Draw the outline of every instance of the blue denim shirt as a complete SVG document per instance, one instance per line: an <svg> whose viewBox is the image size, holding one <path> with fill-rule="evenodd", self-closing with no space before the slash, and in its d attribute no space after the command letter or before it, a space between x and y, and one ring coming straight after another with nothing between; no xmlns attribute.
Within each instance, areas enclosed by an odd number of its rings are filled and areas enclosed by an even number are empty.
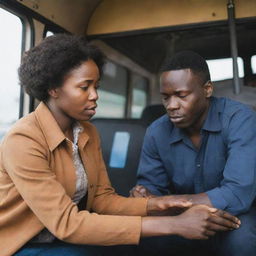
<svg viewBox="0 0 256 256"><path fill-rule="evenodd" d="M147 129L142 150L138 173L138 184L141 184L148 188L152 193L159 195L165 195L170 193L179 194L194 194L206 192L213 206L217 208L225 210L235 215L241 213L248 211L256 195L256 113L247 106L235 101L228 99L211 97L210 101L210 105L207 117L201 130L202 142L199 150L195 148L191 141L182 130L174 126L166 114L157 120Z"/></svg>

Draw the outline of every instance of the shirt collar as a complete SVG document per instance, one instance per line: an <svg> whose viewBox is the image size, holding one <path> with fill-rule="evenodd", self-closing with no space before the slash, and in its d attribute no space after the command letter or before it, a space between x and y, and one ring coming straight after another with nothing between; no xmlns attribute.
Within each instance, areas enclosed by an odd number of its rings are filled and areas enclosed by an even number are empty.
<svg viewBox="0 0 256 256"><path fill-rule="evenodd" d="M171 144L179 141L184 139L185 137L185 135L183 131L182 130L178 128L173 125L172 129L171 134L170 142Z"/></svg>
<svg viewBox="0 0 256 256"><path fill-rule="evenodd" d="M53 116L51 112L48 108L45 103L41 102L38 106L35 111L35 114L43 133L45 137L50 150L52 151L61 143L66 139L66 137L59 126L56 120ZM84 146L89 138L87 134L85 134L84 130L81 124L79 123L78 129L81 133L81 136L79 136L79 141L81 137L82 141L81 142Z"/></svg>
<svg viewBox="0 0 256 256"><path fill-rule="evenodd" d="M217 100L215 97L211 97L210 100L210 104L206 119L202 128L204 130L215 132L221 131L221 124L219 116L219 112L221 112L221 107L217 105ZM183 131L182 129L178 128L173 125L172 127L171 134L170 142L171 144L182 140L185 140L187 136L186 135Z"/></svg>
<svg viewBox="0 0 256 256"><path fill-rule="evenodd" d="M217 103L217 98L213 97L211 97L210 100L210 104L207 116L203 126L202 129L205 130L212 132L217 132L221 131L221 123L220 119L219 114L221 111L221 105L220 107Z"/></svg>

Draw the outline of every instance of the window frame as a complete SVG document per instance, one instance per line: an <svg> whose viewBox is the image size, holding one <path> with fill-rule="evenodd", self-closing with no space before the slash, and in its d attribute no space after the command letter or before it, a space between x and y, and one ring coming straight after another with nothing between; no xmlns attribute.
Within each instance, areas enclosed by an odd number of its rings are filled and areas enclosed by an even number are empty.
<svg viewBox="0 0 256 256"><path fill-rule="evenodd" d="M0 8L16 16L20 19L22 26L22 33L21 38L22 36L21 45L21 58L25 51L26 51L31 48L34 44L34 40L35 34L34 27L32 19L26 16L26 15L15 8L12 8L12 7L5 4L0 4ZM21 118L24 114L25 104L25 94L24 90L21 86L20 88L19 105L19 113L18 118ZM28 108L30 111L33 107L33 99L29 96L29 101Z"/></svg>

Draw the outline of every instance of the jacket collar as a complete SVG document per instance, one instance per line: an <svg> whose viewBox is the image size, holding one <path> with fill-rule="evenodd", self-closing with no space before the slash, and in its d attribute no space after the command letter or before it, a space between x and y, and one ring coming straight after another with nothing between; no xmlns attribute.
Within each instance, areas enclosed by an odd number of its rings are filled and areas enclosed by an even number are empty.
<svg viewBox="0 0 256 256"><path fill-rule="evenodd" d="M221 123L219 115L219 112L221 112L221 105L220 107L217 103L217 98L213 97L211 97L210 100L210 104L206 119L203 125L202 130L204 130L212 132L217 132L221 131ZM188 138L187 137L183 130L172 125L171 137L170 142L171 144L177 142L181 140L185 140Z"/></svg>
<svg viewBox="0 0 256 256"><path fill-rule="evenodd" d="M36 109L35 112L36 117L44 135L50 150L51 151L52 151L60 144L64 141L66 140L66 136L65 136L51 112L48 108L45 103L41 102ZM78 142L83 148L90 137L84 132L86 131L82 131L79 137L79 142ZM84 126L83 123L80 123L81 126Z"/></svg>

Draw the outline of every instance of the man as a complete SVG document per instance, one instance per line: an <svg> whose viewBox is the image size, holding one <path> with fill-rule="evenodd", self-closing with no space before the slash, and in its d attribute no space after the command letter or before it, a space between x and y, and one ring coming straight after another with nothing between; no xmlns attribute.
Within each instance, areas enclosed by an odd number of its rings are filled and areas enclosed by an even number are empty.
<svg viewBox="0 0 256 256"><path fill-rule="evenodd" d="M184 51L177 54L167 61L160 78L160 91L167 114L155 121L148 129L145 136L138 173L138 186L131 191L132 196L155 196L170 194L192 200L196 204L203 204L221 209L239 217L242 223L239 229L219 234L205 243L217 252L217 255L242 256L256 255L256 210L252 206L256 193L256 114L248 107L240 103L224 98L218 98L212 97L213 88L207 63L200 55L190 51ZM175 237L170 237L167 243L157 241L166 251L171 250L166 244L175 244L170 242ZM183 245L188 242L184 240L179 245ZM194 246L196 242L190 242L190 246Z"/></svg>

